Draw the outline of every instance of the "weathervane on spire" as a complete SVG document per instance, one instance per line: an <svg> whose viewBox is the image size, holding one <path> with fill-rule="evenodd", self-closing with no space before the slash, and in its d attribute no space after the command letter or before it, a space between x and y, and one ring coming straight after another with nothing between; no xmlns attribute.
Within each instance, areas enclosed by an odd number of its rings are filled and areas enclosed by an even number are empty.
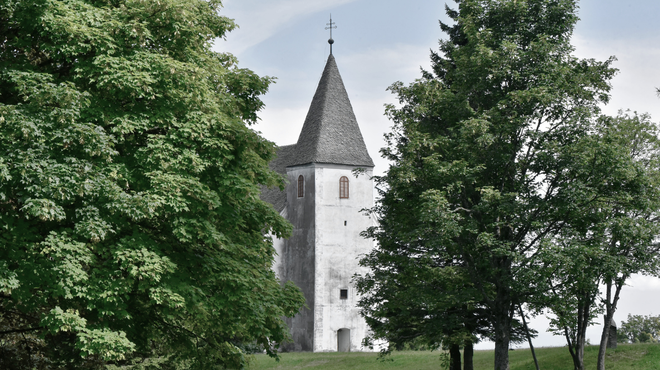
<svg viewBox="0 0 660 370"><path fill-rule="evenodd" d="M330 45L330 53L332 56L332 46L334 42L334 41L332 38L332 31L333 27L335 29L337 28L336 24L332 21L331 14L330 15L330 22L325 25L329 26L324 28L327 30L330 29L330 37L328 41L328 42Z"/></svg>

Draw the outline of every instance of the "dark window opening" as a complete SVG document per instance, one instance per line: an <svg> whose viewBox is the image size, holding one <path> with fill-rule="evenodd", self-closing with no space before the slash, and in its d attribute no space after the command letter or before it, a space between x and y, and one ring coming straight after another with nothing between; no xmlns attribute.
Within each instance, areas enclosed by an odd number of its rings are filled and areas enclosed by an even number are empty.
<svg viewBox="0 0 660 370"><path fill-rule="evenodd" d="M304 177L301 175L299 175L298 180L297 196L300 198L303 197L304 193Z"/></svg>
<svg viewBox="0 0 660 370"><path fill-rule="evenodd" d="M348 290L346 289L340 289L340 299L348 299Z"/></svg>
<svg viewBox="0 0 660 370"><path fill-rule="evenodd" d="M347 177L345 176L340 177L339 186L340 199L345 199L349 198L349 181Z"/></svg>
<svg viewBox="0 0 660 370"><path fill-rule="evenodd" d="M347 221L344 221L344 226L347 226Z"/></svg>

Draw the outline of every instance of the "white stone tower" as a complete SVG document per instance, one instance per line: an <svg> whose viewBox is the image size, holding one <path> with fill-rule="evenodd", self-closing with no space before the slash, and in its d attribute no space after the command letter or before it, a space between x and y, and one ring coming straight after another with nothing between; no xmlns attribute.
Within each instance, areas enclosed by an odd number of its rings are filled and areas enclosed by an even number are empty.
<svg viewBox="0 0 660 370"><path fill-rule="evenodd" d="M274 268L282 282L292 280L304 293L308 307L288 322L294 341L287 349L297 351L363 351L362 340L367 334L368 328L356 305L358 297L351 282L352 275L364 272L358 265L358 257L372 250L373 242L359 235L374 222L359 211L373 206L373 183L371 179L374 164L368 153L333 55L330 54L296 145L281 146L270 167L287 177L288 184L284 192L274 189L265 189L262 198L273 204L294 226L291 237L285 240L275 240L274 244L278 255ZM359 168L364 170L357 178L353 171Z"/></svg>

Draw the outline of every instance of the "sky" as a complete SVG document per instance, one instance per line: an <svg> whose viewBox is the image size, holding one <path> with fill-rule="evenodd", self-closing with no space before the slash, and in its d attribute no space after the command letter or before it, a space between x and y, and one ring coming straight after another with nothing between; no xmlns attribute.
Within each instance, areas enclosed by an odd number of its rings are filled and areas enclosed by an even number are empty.
<svg viewBox="0 0 660 370"><path fill-rule="evenodd" d="M327 25L330 15L337 28L333 30L333 52L369 152L375 163L374 174L383 174L388 165L378 152L385 144L382 136L390 130L392 124L384 114L384 104L396 104L396 99L386 88L395 82L410 83L421 76L419 68L430 69L429 50L437 50L439 39L444 38L437 21L450 22L445 13L445 0L225 0L222 14L235 20L239 28L228 34L225 40L217 40L214 50L233 53L238 59L240 67L250 69L262 76L270 76L278 78L263 99L266 107L259 115L261 121L253 127L279 146L296 142L329 53ZM579 3L579 20L572 38L576 57L604 60L611 56L618 58L613 66L620 70L611 82L613 87L609 104L602 107L603 113L614 115L621 109L650 114L654 122L660 122L660 100L654 88L660 87L660 47L660 0L584 0ZM634 276L622 292L615 320L618 324L630 314L645 315L660 315L660 278ZM540 332L534 342L535 346L564 346L566 340L547 332L549 320L542 315L531 320L531 326ZM587 335L591 343L599 344L602 324L590 327ZM495 348L492 342L481 342L477 349ZM451 8L455 6L454 1L446 1Z"/></svg>

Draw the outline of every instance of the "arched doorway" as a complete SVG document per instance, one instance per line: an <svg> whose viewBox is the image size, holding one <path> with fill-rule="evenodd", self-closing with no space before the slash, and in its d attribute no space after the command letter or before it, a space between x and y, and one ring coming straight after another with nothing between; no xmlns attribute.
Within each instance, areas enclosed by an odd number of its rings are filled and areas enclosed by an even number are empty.
<svg viewBox="0 0 660 370"><path fill-rule="evenodd" d="M340 352L350 352L350 329L344 328L337 330L337 351Z"/></svg>

